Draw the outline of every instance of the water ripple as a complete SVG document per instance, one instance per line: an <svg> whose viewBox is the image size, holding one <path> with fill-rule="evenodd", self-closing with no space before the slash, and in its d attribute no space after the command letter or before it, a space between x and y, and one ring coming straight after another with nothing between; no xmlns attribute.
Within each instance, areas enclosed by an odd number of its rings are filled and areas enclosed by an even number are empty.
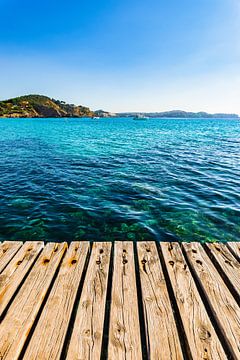
<svg viewBox="0 0 240 360"><path fill-rule="evenodd" d="M147 240L224 241L239 241L240 229L240 167L239 136L240 124L239 120L175 119L158 119L145 122L135 122L129 119L104 119L98 122L87 119L70 119L66 121L62 119L0 119L0 194L1 198L0 213L0 240L46 240L50 241L75 240Z"/></svg>

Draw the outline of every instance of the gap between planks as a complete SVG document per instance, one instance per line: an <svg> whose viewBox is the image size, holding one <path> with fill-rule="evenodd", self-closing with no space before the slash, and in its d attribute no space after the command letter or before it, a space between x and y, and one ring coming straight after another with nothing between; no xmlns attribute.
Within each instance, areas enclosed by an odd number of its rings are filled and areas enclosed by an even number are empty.
<svg viewBox="0 0 240 360"><path fill-rule="evenodd" d="M27 242L23 245L19 242L6 242L0 245L0 314L4 314L0 324L0 359L18 359L20 355L25 359L60 359L64 352L66 359L100 359L104 352L108 359L140 359L145 356L149 359L182 359L187 352L187 358L198 359L226 359L226 345L233 359L239 359L239 307L236 301L239 294L239 264L236 245L223 245L211 244L205 246L207 254L200 243L183 244L183 253L179 243L161 243L157 245L153 242L137 242L135 254L132 242L113 242L114 252L113 269L109 269L111 261L111 243L93 243L89 260L88 255L90 246L89 242L72 242L68 248L66 243L44 245L40 242ZM106 301L108 287L110 291L110 305L108 337L107 349L102 349L103 333L106 316ZM187 341L187 350L182 343L183 333L177 321L173 305L174 300ZM141 327L145 328L147 350L142 348ZM207 311L208 306L218 326L216 330ZM77 296L86 263L86 272L78 300ZM143 310L141 319L138 304L141 299ZM140 289L137 289L136 276L140 281ZM73 329L68 327L73 317ZM109 272L113 278L109 284ZM70 334L69 341L65 343L68 334ZM140 274L135 273L136 265ZM171 284L165 282L169 277ZM223 334L226 339L221 343ZM168 292L171 286L172 293ZM158 246L160 251L159 259Z"/></svg>

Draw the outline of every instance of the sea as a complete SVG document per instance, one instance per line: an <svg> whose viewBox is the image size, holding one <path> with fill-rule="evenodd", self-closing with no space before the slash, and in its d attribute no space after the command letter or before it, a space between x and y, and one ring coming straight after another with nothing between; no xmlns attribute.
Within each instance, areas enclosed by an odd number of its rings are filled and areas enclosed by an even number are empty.
<svg viewBox="0 0 240 360"><path fill-rule="evenodd" d="M151 119L143 121L135 121L131 118L83 119L68 118L42 119L0 119L0 241L7 240L81 241L85 240L94 241L184 241L191 242L240 241L240 119Z"/></svg>

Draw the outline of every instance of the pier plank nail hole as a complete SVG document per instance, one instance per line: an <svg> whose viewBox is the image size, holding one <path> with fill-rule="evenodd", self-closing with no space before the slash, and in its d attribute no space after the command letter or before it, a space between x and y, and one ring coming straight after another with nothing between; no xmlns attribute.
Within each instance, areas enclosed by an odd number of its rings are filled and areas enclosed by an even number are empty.
<svg viewBox="0 0 240 360"><path fill-rule="evenodd" d="M99 242L46 243L39 241L7 241L0 244L0 360L25 359L60 359L93 359L151 359L156 360L203 359L240 359L240 295L240 249L238 243L216 244L153 242L135 242L129 241Z"/></svg>

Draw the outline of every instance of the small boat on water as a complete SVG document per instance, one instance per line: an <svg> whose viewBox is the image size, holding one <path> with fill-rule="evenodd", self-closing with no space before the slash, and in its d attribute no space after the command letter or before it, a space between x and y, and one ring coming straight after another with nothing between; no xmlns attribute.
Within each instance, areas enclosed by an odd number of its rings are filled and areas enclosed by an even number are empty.
<svg viewBox="0 0 240 360"><path fill-rule="evenodd" d="M149 117L139 114L140 115L136 115L133 119L134 120L148 120L149 118Z"/></svg>
<svg viewBox="0 0 240 360"><path fill-rule="evenodd" d="M97 120L101 118L97 116L93 116L92 119L93 119Z"/></svg>

